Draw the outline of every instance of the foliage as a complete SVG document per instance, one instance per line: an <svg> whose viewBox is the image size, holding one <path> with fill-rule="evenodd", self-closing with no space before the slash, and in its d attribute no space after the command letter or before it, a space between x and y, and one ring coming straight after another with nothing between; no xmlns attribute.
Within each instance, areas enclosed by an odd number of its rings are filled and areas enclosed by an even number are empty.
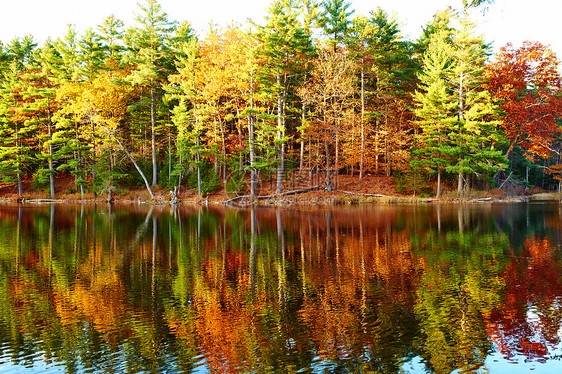
<svg viewBox="0 0 562 374"><path fill-rule="evenodd" d="M562 98L560 94L562 79L558 70L559 60L549 48L539 43L524 42L522 46L517 48L510 44L500 49L495 62L488 65L486 71L486 76L488 80L486 87L500 104L505 114L501 126L509 141L508 156L518 144L527 151L527 157L532 160L538 157L545 159L553 153L552 145L559 130L558 122L562 105Z"/></svg>
<svg viewBox="0 0 562 374"><path fill-rule="evenodd" d="M173 22L157 0L146 0L140 4L133 27L112 16L80 34L72 25L62 37L39 45L29 35L0 45L0 179L18 185L18 194L23 194L22 181L27 179L48 180L50 196L55 196L55 178L71 175L82 196L144 181L149 191L150 185L172 190L196 179L197 195L221 188L235 192L250 184L252 195L262 179L274 180L276 193L282 193L288 178L287 165L299 165L292 173L305 181L307 173L347 173L362 179L366 174L396 176L407 191L421 193L437 179L437 196L441 191L441 180L457 178L459 195L474 187L486 189L512 172L527 183L556 188L552 175L560 175L560 115L562 101L557 57L544 45L528 42L518 49L508 44L491 63L489 45L475 31L468 17L469 9L490 5L493 1L462 1L462 8L439 11L415 42L403 38L398 20L379 7L366 16L355 16L351 3L343 0L273 0L262 23L220 28L213 25L206 35L196 36L189 22ZM529 165L517 160L520 149L528 159ZM152 184L144 175L152 170Z"/></svg>

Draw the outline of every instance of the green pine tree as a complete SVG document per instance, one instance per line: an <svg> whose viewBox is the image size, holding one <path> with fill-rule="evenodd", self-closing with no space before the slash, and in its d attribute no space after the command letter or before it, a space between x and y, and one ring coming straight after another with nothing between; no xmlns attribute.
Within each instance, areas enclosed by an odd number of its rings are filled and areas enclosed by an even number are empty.
<svg viewBox="0 0 562 374"><path fill-rule="evenodd" d="M53 120L53 116L57 109L56 96L57 86L55 82L55 71L60 57L54 47L52 42L47 41L41 49L37 50L36 57L37 63L32 68L27 70L25 74L25 79L30 83L24 95L24 99L28 99L25 110L34 113L34 117L26 122L28 126L37 126L39 129L38 139L41 146L38 154L39 160L46 161L47 167L42 167L37 170L36 175L37 180L41 182L48 179L49 183L49 194L51 198L55 198L55 184L56 164L58 160L55 156L58 146L55 136L56 128Z"/></svg>
<svg viewBox="0 0 562 374"><path fill-rule="evenodd" d="M320 16L318 22L330 39L332 45L335 52L344 39L352 23L350 18L355 11L353 10L349 10L351 4L343 0L326 0L321 3L322 11Z"/></svg>
<svg viewBox="0 0 562 374"><path fill-rule="evenodd" d="M449 72L448 81L453 94L457 97L457 104L456 113L458 120L449 133L449 137L454 145L449 151L455 162L447 166L447 171L458 174L458 194L469 188L468 182L470 176L475 175L479 178L485 178L494 173L505 168L507 161L497 146L501 142L501 137L497 130L499 123L496 118L499 108L492 101L490 93L482 89L484 65L487 58L488 47L483 41L483 37L473 35L474 25L469 19L466 11L460 21L460 27L454 34L452 40L453 51L452 56L454 64Z"/></svg>
<svg viewBox="0 0 562 374"><path fill-rule="evenodd" d="M438 174L437 198L440 196L441 171L457 174L459 195L469 188L468 182L473 175L484 181L490 174L505 168L506 161L497 147L500 141L500 135L496 130L498 123L495 119L498 109L491 99L490 94L482 88L482 74L488 50L481 37L471 35L474 28L465 11L458 30L452 30L447 26L430 34L429 44L423 58L423 71L420 77L422 91L416 92L415 99L418 107L415 112L422 132L419 136L420 148L414 151L418 156L414 166L423 167Z"/></svg>
<svg viewBox="0 0 562 374"><path fill-rule="evenodd" d="M415 156L411 165L412 169L421 169L427 172L437 174L437 186L436 197L439 198L441 194L441 180L444 169L451 161L448 150L452 146L447 135L457 121L454 111L458 107L458 103L448 86L447 79L453 67L452 54L452 48L448 40L448 31L442 30L432 34L427 50L423 57L423 69L419 77L421 91L415 91L414 100L416 104L415 115L420 119L416 122L421 131L417 138L418 149L413 150Z"/></svg>
<svg viewBox="0 0 562 374"><path fill-rule="evenodd" d="M168 20L168 16L162 9L161 5L155 0L146 0L145 5L140 5L141 12L136 19L139 26L128 30L124 38L129 51L127 58L133 69L128 79L131 84L141 87L147 96L149 116L152 163L152 186L156 186L158 182L158 166L157 135L159 124L159 111L162 105L163 87L166 82L166 77L170 74L173 67L169 46L171 34L174 29L174 23Z"/></svg>
<svg viewBox="0 0 562 374"><path fill-rule="evenodd" d="M285 0L278 0L272 4L266 17L267 23L257 32L257 37L261 44L260 58L264 59L263 68L259 74L264 93L272 99L276 99L277 123L277 137L276 141L279 147L278 158L277 183L276 192L281 193L283 189L282 182L285 169L285 151L287 139L286 134L286 113L288 98L295 94L294 82L296 81L295 77L302 74L308 53L312 50L312 44L310 36L298 19L298 9L294 7L291 1Z"/></svg>

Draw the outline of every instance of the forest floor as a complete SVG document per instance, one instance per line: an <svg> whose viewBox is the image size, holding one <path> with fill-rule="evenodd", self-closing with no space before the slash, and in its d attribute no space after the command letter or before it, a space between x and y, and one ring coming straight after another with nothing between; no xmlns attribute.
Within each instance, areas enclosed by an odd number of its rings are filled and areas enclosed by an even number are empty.
<svg viewBox="0 0 562 374"><path fill-rule="evenodd" d="M260 205L325 205L371 203L416 203L437 201L436 198L402 194L397 191L395 180L391 177L367 175L360 181L358 176L340 175L332 180L334 191L327 192L324 185L316 186L309 184L305 186L290 185L286 187L283 194L275 194L275 181L261 182L256 194L259 198L256 202ZM36 189L31 180L23 180L23 196L17 196L17 183L0 183L0 202L26 201L31 202L67 202L71 203L88 202L107 202L108 195L97 196L96 200L90 191L82 197L80 193L75 191L73 177L58 177L55 184L56 198L51 200L46 188ZM524 188L516 184L510 184L502 190L472 191L462 198L458 198L454 190L454 186L445 186L445 191L439 202L475 202L520 201L535 197L545 199L561 199L562 195L548 192L537 188ZM177 196L177 201L181 203L202 204L216 204L249 205L248 190L237 193L227 193L224 189L209 194L202 199L198 198L196 190L183 188ZM151 200L145 188L125 190L120 188L111 195L115 202L142 202L160 204L169 204L173 197L171 191L160 188L154 189L155 199Z"/></svg>

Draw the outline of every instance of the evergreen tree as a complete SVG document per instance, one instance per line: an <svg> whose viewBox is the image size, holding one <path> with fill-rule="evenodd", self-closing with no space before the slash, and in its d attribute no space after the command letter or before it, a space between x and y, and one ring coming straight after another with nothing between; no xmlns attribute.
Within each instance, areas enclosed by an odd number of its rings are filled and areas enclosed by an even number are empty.
<svg viewBox="0 0 562 374"><path fill-rule="evenodd" d="M379 8L371 13L369 23L374 31L369 48L372 60L369 91L371 92L372 104L369 114L375 122L374 137L371 146L375 150L374 154L375 172L379 173L380 158L384 158L386 176L391 176L393 164L398 165L405 161L408 147L411 140L410 129L404 125L404 118L410 117L408 108L411 107L411 93L415 90L416 80L416 74L420 72L417 65L413 59L413 49L411 43L402 39L398 21Z"/></svg>
<svg viewBox="0 0 562 374"><path fill-rule="evenodd" d="M282 193L282 181L285 167L286 117L287 102L290 92L295 90L291 84L295 82L295 78L302 70L305 57L312 47L310 36L298 21L296 10L288 0L277 0L270 7L266 25L259 30L258 37L262 47L261 56L264 60L261 75L262 86L266 92L276 98L277 104L277 140L279 147L276 193Z"/></svg>
<svg viewBox="0 0 562 374"><path fill-rule="evenodd" d="M58 171L68 171L74 175L76 187L80 189L81 195L84 196L85 176L85 160L88 149L85 142L80 135L84 124L74 114L70 114L68 110L73 101L65 99L60 101L60 105L53 118L57 130L53 137L53 143L57 149L55 157L60 163L57 168ZM83 82L83 77L81 73L81 59L80 46L77 31L70 25L64 38L57 40L54 44L58 57L51 65L53 73L52 80L58 84L57 96L62 100L65 90L78 90ZM93 164L92 167L92 182L95 182L96 176ZM92 148L94 142L92 137Z"/></svg>
<svg viewBox="0 0 562 374"><path fill-rule="evenodd" d="M488 47L483 41L482 37L473 35L474 25L469 19L466 11L460 21L460 28L454 35L452 41L454 63L448 79L452 92L458 97L456 112L458 119L457 123L449 134L454 147L451 151L457 161L447 167L447 171L458 173L458 191L459 195L467 187L468 177L472 175L483 177L505 168L506 160L497 146L501 139L500 135L496 130L501 123L495 118L500 108L492 101L490 93L482 88L483 80L484 64L487 58Z"/></svg>
<svg viewBox="0 0 562 374"><path fill-rule="evenodd" d="M454 16L453 8L449 7L444 10L435 14L431 22L428 23L422 30L422 34L417 40L414 44L414 47L418 57L421 60L429 45L430 41L432 35L438 32L443 31L450 35L454 30L453 26L451 24L452 17Z"/></svg>
<svg viewBox="0 0 562 374"><path fill-rule="evenodd" d="M335 52L337 49L339 44L342 43L351 24L350 16L351 17L355 11L348 8L352 5L344 0L324 0L321 5L323 9L318 21L320 26L324 29L324 31L329 37L334 50Z"/></svg>
<svg viewBox="0 0 562 374"><path fill-rule="evenodd" d="M24 102L22 94L26 89L25 82L21 80L21 75L27 65L33 61L32 57L36 44L29 35L22 39L16 38L0 53L0 60L3 65L0 73L0 174L3 181L17 181L18 195L22 196L22 179L25 167L28 166L28 146L33 137L29 129L24 127Z"/></svg>
<svg viewBox="0 0 562 374"><path fill-rule="evenodd" d="M86 31L78 41L79 51L79 74L82 79L88 82L91 82L97 74L98 75L105 67L104 63L106 56L104 53L104 49L102 37L91 29L86 29Z"/></svg>
<svg viewBox="0 0 562 374"><path fill-rule="evenodd" d="M4 53L0 59L6 63L6 67L10 64L8 63L15 61L17 65L17 70L22 71L25 67L25 65L33 63L33 52L37 46L37 45L31 36L27 35L22 38L15 38L11 43L6 46Z"/></svg>
<svg viewBox="0 0 562 374"><path fill-rule="evenodd" d="M179 53L176 56L177 74L169 76L170 85L166 87L169 98L174 98L177 102L172 113L172 120L177 129L178 135L176 147L179 155L180 163L178 166L178 186L181 186L181 181L184 171L184 158L194 159L195 162L190 164L196 166L197 178L197 191L200 199L202 195L201 166L201 134L202 130L199 116L198 115L198 101L200 97L201 72L199 66L199 42L194 38L189 41L185 40L177 45ZM191 152L195 152L195 158L189 157Z"/></svg>
<svg viewBox="0 0 562 374"><path fill-rule="evenodd" d="M39 134L38 138L40 145L40 152L38 156L40 160L45 160L47 164L47 168L41 168L36 171L36 180L42 182L48 176L49 186L49 193L51 198L55 198L55 183L54 183L56 171L55 165L58 160L55 158L57 144L54 136L56 129L53 119L53 114L57 111L56 94L57 86L54 80L56 67L60 58L51 41L47 41L43 47L37 51L36 56L37 64L26 71L25 78L29 83L27 90L23 97L29 100L24 110L33 113L33 117L27 121L30 126L36 125L39 129Z"/></svg>
<svg viewBox="0 0 562 374"><path fill-rule="evenodd" d="M443 29L431 35L428 47L423 57L423 70L419 76L421 91L416 91L414 97L416 105L415 114L420 119L416 122L422 131L417 140L419 149L414 150L415 157L411 165L412 169L421 169L431 173L437 173L437 188L436 197L439 198L441 194L441 179L443 170L451 161L448 156L447 150L451 145L447 135L457 120L453 111L459 106L447 85L447 80L453 65L451 46L448 40L448 32Z"/></svg>
<svg viewBox="0 0 562 374"><path fill-rule="evenodd" d="M119 67L125 48L123 45L123 34L122 29L124 25L123 21L119 20L112 15L105 19L103 23L98 28L100 36L102 51L106 54L107 60L112 61L113 68ZM112 66L106 66L107 68Z"/></svg>
<svg viewBox="0 0 562 374"><path fill-rule="evenodd" d="M2 72L2 79L0 79L0 173L2 181L5 182L16 180L18 185L18 195L22 195L22 169L20 139L20 124L14 112L17 105L17 95L21 85L18 81L18 62L14 59L5 71Z"/></svg>
<svg viewBox="0 0 562 374"><path fill-rule="evenodd" d="M145 5L140 7L141 12L136 19L140 27L130 28L124 38L129 50L127 57L133 68L128 79L131 84L141 87L147 91L149 108L152 164L152 186L156 186L158 182L158 157L157 146L158 116L163 94L163 85L166 81L166 77L170 72L171 64L169 44L171 32L174 28L174 23L169 21L167 15L156 0L146 0Z"/></svg>
<svg viewBox="0 0 562 374"><path fill-rule="evenodd" d="M465 13L460 29L453 32L446 28L436 31L431 35L429 44L423 60L423 71L420 77L422 92L417 92L414 99L417 103L416 115L421 119L418 123L423 133L419 136L420 149L415 151L421 158L415 163L438 173L437 198L440 194L441 170L457 174L459 196L468 186L469 176L486 177L491 173L505 168L506 161L497 148L500 136L496 131L498 123L495 119L498 109L492 101L489 93L482 88L482 77L487 48L481 37L472 36L473 27Z"/></svg>

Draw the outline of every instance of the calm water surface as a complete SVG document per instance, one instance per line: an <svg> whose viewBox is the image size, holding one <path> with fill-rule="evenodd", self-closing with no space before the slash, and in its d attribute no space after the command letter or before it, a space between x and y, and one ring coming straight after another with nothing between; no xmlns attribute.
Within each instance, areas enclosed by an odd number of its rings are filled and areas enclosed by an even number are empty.
<svg viewBox="0 0 562 374"><path fill-rule="evenodd" d="M562 372L562 206L555 202L482 206L383 206L314 210L301 210L143 207L0 205L0 372L53 373L236 373L240 372L379 373L525 373Z"/></svg>

